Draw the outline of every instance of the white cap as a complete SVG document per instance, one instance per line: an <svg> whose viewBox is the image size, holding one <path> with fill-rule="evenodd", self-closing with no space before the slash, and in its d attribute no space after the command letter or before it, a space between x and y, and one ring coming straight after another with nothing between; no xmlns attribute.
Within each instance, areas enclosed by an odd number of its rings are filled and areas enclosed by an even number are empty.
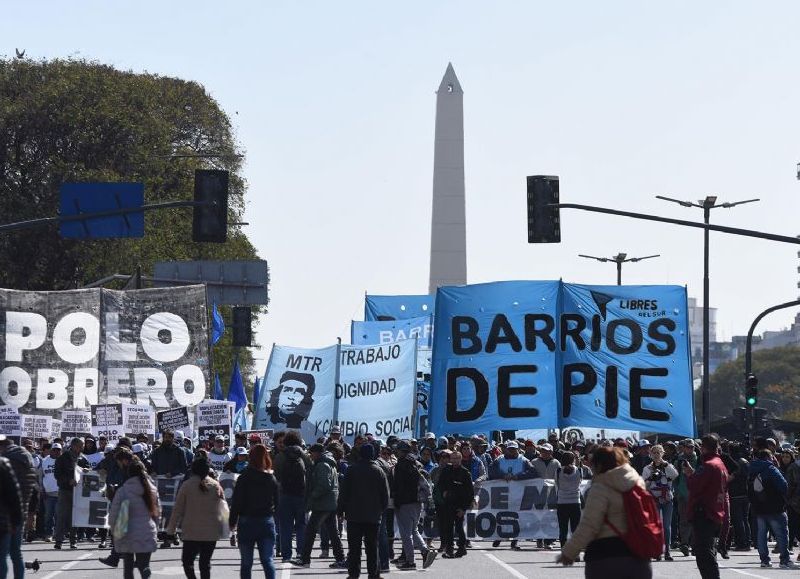
<svg viewBox="0 0 800 579"><path fill-rule="evenodd" d="M650 442L646 439L643 439L638 442L638 447L640 447L651 446Z"/></svg>
<svg viewBox="0 0 800 579"><path fill-rule="evenodd" d="M436 435L434 433L430 432L426 433L424 438L427 439L436 439Z"/></svg>
<svg viewBox="0 0 800 579"><path fill-rule="evenodd" d="M547 451L553 451L553 446L549 443L545 443L538 447L542 450Z"/></svg>
<svg viewBox="0 0 800 579"><path fill-rule="evenodd" d="M514 440L511 440L507 442L506 441L505 446L507 449L511 448L518 449L519 447L518 443Z"/></svg>
<svg viewBox="0 0 800 579"><path fill-rule="evenodd" d="M53 443L51 447L51 449L55 449L62 450L62 445L59 443Z"/></svg>
<svg viewBox="0 0 800 579"><path fill-rule="evenodd" d="M174 430L174 439L177 440L183 440L185 437L184 432L180 430L176 430L175 432Z"/></svg>
<svg viewBox="0 0 800 579"><path fill-rule="evenodd" d="M246 448L242 447L238 447L236 450L236 454L240 456L241 455L248 455L248 452Z"/></svg>
<svg viewBox="0 0 800 579"><path fill-rule="evenodd" d="M132 451L134 454L144 452L144 447L141 443L137 443L132 446Z"/></svg>
<svg viewBox="0 0 800 579"><path fill-rule="evenodd" d="M107 445L104 450L104 454L106 454L110 453L114 451L116 447L112 445Z"/></svg>

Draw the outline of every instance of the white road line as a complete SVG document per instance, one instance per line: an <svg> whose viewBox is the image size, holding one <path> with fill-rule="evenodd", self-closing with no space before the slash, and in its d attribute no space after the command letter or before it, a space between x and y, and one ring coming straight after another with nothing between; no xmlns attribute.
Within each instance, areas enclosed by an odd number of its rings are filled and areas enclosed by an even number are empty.
<svg viewBox="0 0 800 579"><path fill-rule="evenodd" d="M741 570L733 568L725 567L720 567L720 570L726 570L734 572L743 575L760 579L769 579L764 576L751 573Z"/></svg>
<svg viewBox="0 0 800 579"><path fill-rule="evenodd" d="M492 554L484 552L483 554L488 558L498 564L508 572L518 579L527 579L527 577L509 565Z"/></svg>
<svg viewBox="0 0 800 579"><path fill-rule="evenodd" d="M291 575L291 568L290 564L286 564L288 565L281 570L280 579L290 579Z"/></svg>
<svg viewBox="0 0 800 579"><path fill-rule="evenodd" d="M61 569L52 572L42 577L41 579L50 579L58 575L64 571L68 570L77 564L82 560L84 560L90 557L95 553L92 552L87 552L79 557L75 560L67 563L62 566ZM46 562L41 563L45 564Z"/></svg>

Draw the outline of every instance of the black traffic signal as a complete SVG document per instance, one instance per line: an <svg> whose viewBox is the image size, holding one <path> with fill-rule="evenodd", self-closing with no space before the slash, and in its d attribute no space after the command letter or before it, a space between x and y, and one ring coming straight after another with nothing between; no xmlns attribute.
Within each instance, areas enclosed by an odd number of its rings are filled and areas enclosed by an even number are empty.
<svg viewBox="0 0 800 579"><path fill-rule="evenodd" d="M196 242L203 242L224 243L227 237L228 211L228 194L229 172L222 170L195 170L194 201L203 204L194 206L193 217L192 239Z"/></svg>
<svg viewBox="0 0 800 579"><path fill-rule="evenodd" d="M753 417L754 429L759 430L767 429L768 425L767 412L765 408L754 408L753 413Z"/></svg>
<svg viewBox="0 0 800 579"><path fill-rule="evenodd" d="M551 205L559 203L559 178L555 176L527 176L527 183L528 243L560 243L560 217L559 208Z"/></svg>
<svg viewBox="0 0 800 579"><path fill-rule="evenodd" d="M745 399L747 407L752 408L756 406L758 401L758 379L752 372L746 376L746 388Z"/></svg>
<svg viewBox="0 0 800 579"><path fill-rule="evenodd" d="M746 408L741 407L733 409L734 424L738 430L745 431L748 429L747 422L747 412Z"/></svg>
<svg viewBox="0 0 800 579"><path fill-rule="evenodd" d="M232 345L235 347L250 347L252 344L252 336L251 325L252 311L250 307L233 307L233 334Z"/></svg>

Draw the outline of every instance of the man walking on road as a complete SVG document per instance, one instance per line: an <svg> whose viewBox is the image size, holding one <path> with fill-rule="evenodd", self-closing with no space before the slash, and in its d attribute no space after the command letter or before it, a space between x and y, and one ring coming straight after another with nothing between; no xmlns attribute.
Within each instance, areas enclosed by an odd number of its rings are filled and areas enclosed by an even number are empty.
<svg viewBox="0 0 800 579"><path fill-rule="evenodd" d="M395 517L399 530L402 543L403 556L398 563L399 570L416 570L414 550L419 549L422 555L424 569L428 568L436 558L436 550L428 548L418 530L418 525L422 508L420 497L420 489L430 485L420 472L421 466L411 453L411 445L406 441L400 441L395 450L398 460L394 470L393 491L395 510Z"/></svg>
<svg viewBox="0 0 800 579"><path fill-rule="evenodd" d="M69 532L70 549L77 549L76 530L72 525L73 497L73 489L77 485L76 474L76 468L89 469L89 463L82 454L84 443L80 438L73 438L67 451L61 454L55 462L54 473L58 486L58 500L56 518L55 542L54 549L61 549L65 534Z"/></svg>

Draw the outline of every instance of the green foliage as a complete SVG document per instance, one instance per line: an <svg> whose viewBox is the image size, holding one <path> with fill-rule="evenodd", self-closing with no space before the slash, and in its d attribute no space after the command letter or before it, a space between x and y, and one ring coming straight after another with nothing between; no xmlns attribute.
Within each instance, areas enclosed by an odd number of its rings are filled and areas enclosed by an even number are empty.
<svg viewBox="0 0 800 579"><path fill-rule="evenodd" d="M793 346L768 349L753 352L752 368L759 381L759 406L763 406L780 418L791 420L800 420L800 348ZM713 419L731 415L732 408L744 406L745 383L744 370L744 356L740 356L737 360L721 365L710 379L712 398Z"/></svg>
<svg viewBox="0 0 800 579"><path fill-rule="evenodd" d="M241 162L229 118L200 84L191 81L115 70L109 66L78 60L31 61L18 59L0 62L0 222L6 223L57 215L59 186L65 182L110 181L144 182L146 203L192 199L195 168L219 168L231 171L229 221L240 221L244 211L246 184L240 174ZM200 244L191 241L191 209L181 208L145 213L145 238L85 241L61 239L56 225L0 234L0 287L35 290L55 290L75 288L115 273L132 274L139 265L147 276L156 261L198 259L256 259L256 249L243 233L232 227L226 244ZM215 365L226 390L233 356L229 336L214 348ZM243 350L239 358L244 372L252 375L252 355ZM178 158L174 155L223 155L215 159Z"/></svg>

